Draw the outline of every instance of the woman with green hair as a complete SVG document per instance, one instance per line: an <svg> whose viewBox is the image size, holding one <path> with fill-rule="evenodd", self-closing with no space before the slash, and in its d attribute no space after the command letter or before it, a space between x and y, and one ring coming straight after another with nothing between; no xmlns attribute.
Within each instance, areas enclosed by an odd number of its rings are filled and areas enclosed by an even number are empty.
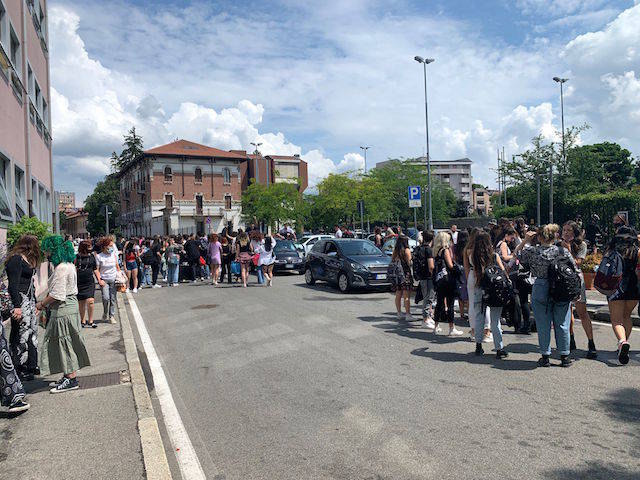
<svg viewBox="0 0 640 480"><path fill-rule="evenodd" d="M76 376L77 370L90 365L89 359L81 333L81 325L77 294L77 276L76 269L73 263L75 256L73 245L58 235L52 235L45 238L42 242L42 250L56 269L49 281L49 291L47 297L36 305L36 309L47 311L47 320L43 343L41 350L41 371L43 375L63 373L63 377L52 385L51 393L60 393L80 388Z"/></svg>

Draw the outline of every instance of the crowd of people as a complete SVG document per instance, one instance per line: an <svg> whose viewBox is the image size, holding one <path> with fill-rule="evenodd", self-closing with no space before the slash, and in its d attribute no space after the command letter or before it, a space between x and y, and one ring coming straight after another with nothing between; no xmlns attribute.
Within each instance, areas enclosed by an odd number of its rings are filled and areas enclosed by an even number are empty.
<svg viewBox="0 0 640 480"><path fill-rule="evenodd" d="M584 277L580 267L589 251L594 252L598 247L592 228L589 241L585 240L585 230L580 221L568 221L561 227L553 223L532 229L522 218L512 221L504 219L486 227L459 231L455 228L435 233L429 230L422 232L419 246L411 251L407 237L398 232L389 273L396 293L395 304L399 320L411 320L410 305L412 292L416 291L416 303L422 299L423 327L437 334L442 333L442 324L449 324L449 336L464 335L454 324L454 307L457 300L462 320L468 318L471 338L475 341L477 355L483 355L483 343L493 343L498 360L508 356L502 333L502 319L519 334L528 335L537 331L540 354L539 367L550 367L552 330L561 367L572 365L572 352L577 349L574 333L574 317L578 318L587 337L587 358L596 359L598 354L595 343L591 319L586 307L587 298ZM639 275L639 237L635 230L627 225L626 218L616 214L613 221L615 233L606 245L604 253L620 259L620 273L614 277L615 285L607 295L612 327L617 341L617 357L621 365L628 364L632 329L631 314L640 300ZM376 243L381 232L376 229Z"/></svg>

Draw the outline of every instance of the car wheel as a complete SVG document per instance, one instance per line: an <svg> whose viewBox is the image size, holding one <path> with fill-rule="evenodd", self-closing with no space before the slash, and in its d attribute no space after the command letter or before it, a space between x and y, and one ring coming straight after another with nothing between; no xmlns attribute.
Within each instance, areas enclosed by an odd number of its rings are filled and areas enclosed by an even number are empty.
<svg viewBox="0 0 640 480"><path fill-rule="evenodd" d="M307 285L313 285L315 284L315 280L313 277L313 276L312 272L310 268L307 268L305 271L305 280Z"/></svg>
<svg viewBox="0 0 640 480"><path fill-rule="evenodd" d="M344 273L340 273L339 277L338 278L338 287L341 292L344 293L348 292L348 291L350 287L348 276Z"/></svg>

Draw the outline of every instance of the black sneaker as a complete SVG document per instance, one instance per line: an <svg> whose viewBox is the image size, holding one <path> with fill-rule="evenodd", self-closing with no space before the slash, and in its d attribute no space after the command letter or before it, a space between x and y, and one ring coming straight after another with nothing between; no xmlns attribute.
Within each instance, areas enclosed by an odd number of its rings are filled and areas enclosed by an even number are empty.
<svg viewBox="0 0 640 480"><path fill-rule="evenodd" d="M576 342L575 341L575 337L572 333L572 335L570 335L570 351L575 351L577 348Z"/></svg>
<svg viewBox="0 0 640 480"><path fill-rule="evenodd" d="M497 350L496 354L496 358L499 359L503 359L507 357L508 357L508 353L503 349L499 349L501 350Z"/></svg>
<svg viewBox="0 0 640 480"><path fill-rule="evenodd" d="M98 327L98 325L94 322L90 323L89 322L88 326L94 329Z"/></svg>
<svg viewBox="0 0 640 480"><path fill-rule="evenodd" d="M630 345L628 342L624 341L625 342L620 343L618 349L618 359L620 363L620 364L624 365L628 364L629 360L629 355Z"/></svg>
<svg viewBox="0 0 640 480"><path fill-rule="evenodd" d="M594 341L589 339L588 344L588 351L586 357L586 358L591 359L596 359L597 357L597 352Z"/></svg>
<svg viewBox="0 0 640 480"><path fill-rule="evenodd" d="M476 343L476 347L475 354L477 356L482 356L484 353L484 351L481 343Z"/></svg>
<svg viewBox="0 0 640 480"><path fill-rule="evenodd" d="M562 355L561 358L561 367L570 367L573 362L570 356L568 355Z"/></svg>
<svg viewBox="0 0 640 480"><path fill-rule="evenodd" d="M73 390L78 390L79 386L77 378L72 378L64 377L63 381L59 384L50 390L51 394L61 393Z"/></svg>
<svg viewBox="0 0 640 480"><path fill-rule="evenodd" d="M26 411L30 408L29 404L20 399L9 406L8 411L10 413L18 413Z"/></svg>
<svg viewBox="0 0 640 480"><path fill-rule="evenodd" d="M539 367L550 367L550 363L549 356L547 355L541 355L543 356L539 359L537 363Z"/></svg>
<svg viewBox="0 0 640 480"><path fill-rule="evenodd" d="M59 380L51 382L47 385L50 387L54 387L60 384L64 381L65 377L63 375Z"/></svg>

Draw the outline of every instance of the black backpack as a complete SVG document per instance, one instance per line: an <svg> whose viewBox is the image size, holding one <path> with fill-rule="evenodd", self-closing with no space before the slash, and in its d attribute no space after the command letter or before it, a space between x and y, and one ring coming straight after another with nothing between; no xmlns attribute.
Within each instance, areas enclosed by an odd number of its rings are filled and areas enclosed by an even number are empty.
<svg viewBox="0 0 640 480"><path fill-rule="evenodd" d="M428 259L426 255L427 246L421 246L415 249L413 260L413 275L416 280L425 280L429 278Z"/></svg>
<svg viewBox="0 0 640 480"><path fill-rule="evenodd" d="M392 260L387 269L387 278L392 285L397 287L403 282L405 274L400 260Z"/></svg>
<svg viewBox="0 0 640 480"><path fill-rule="evenodd" d="M512 300L514 296L514 289L507 273L496 264L487 267L484 271L481 281L481 287L483 291L483 305L491 307L503 307L509 304Z"/></svg>
<svg viewBox="0 0 640 480"><path fill-rule="evenodd" d="M452 278L448 269L443 255L439 255L435 261L435 266L433 274L433 280L436 291L446 294L453 290L453 285Z"/></svg>
<svg viewBox="0 0 640 480"><path fill-rule="evenodd" d="M155 256L151 248L150 248L145 251L141 257L142 262L146 265L150 265L150 264L154 263Z"/></svg>
<svg viewBox="0 0 640 480"><path fill-rule="evenodd" d="M565 248L559 248L561 254L548 266L549 292L552 300L557 303L563 303L573 301L580 297L581 291L581 279L578 271L570 257L564 255Z"/></svg>

